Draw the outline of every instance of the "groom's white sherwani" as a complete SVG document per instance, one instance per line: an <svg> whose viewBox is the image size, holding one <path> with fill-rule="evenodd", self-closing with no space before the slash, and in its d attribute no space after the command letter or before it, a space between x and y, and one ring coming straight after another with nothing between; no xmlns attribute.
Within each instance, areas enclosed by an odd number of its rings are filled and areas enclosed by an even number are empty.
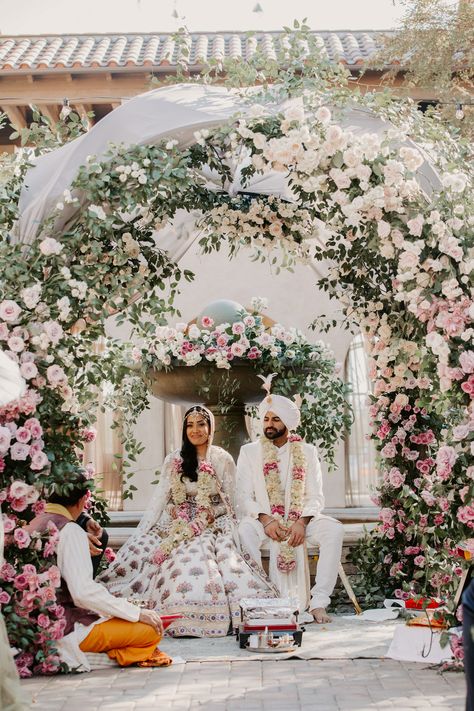
<svg viewBox="0 0 474 711"><path fill-rule="evenodd" d="M271 515L270 504L263 471L263 451L259 440L241 447L237 467L236 496L237 514L240 521L239 533L242 544L257 562L261 563L261 547L270 548L270 577L282 594L298 597L300 612L308 607L309 580L306 545L296 547L296 569L289 573L281 573L277 567L279 544L266 536L262 525L258 520L259 513ZM321 469L316 447L303 442L302 446L306 461L305 493L302 517L312 517L306 529L306 544L320 546L315 586L311 590L310 609L327 606L336 581L342 547L343 527L340 522L321 513L324 506ZM276 447L282 488L285 493L285 511L289 511L291 483L291 446L288 442L280 448Z"/></svg>

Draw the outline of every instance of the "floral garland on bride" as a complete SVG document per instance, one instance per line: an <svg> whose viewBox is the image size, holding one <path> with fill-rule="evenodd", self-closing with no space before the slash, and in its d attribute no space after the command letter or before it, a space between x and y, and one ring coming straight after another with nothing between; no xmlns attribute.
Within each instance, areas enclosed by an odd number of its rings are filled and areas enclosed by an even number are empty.
<svg viewBox="0 0 474 711"><path fill-rule="evenodd" d="M162 564L169 556L172 550L178 546L182 541L191 539L200 536L213 520L211 499L210 498L216 479L216 474L212 465L208 462L203 460L200 464L197 471L198 477L198 489L196 497L196 514L192 519L192 506L186 498L186 488L181 478L183 473L182 460L180 456L173 458L171 480L171 500L175 507L175 516L168 534L161 542L153 557L153 561L158 564Z"/></svg>
<svg viewBox="0 0 474 711"><path fill-rule="evenodd" d="M278 458L277 454L278 450L269 439L262 439L263 457L264 464L263 469L267 491L269 497L271 513L274 518L278 520L280 526L288 532L292 523L300 518L302 514L305 488L306 468L307 463L301 443L302 438L293 433L289 438L292 459L290 501L288 516L285 519L285 495L281 483ZM288 573L295 569L296 565L295 549L284 540L280 545L280 549L277 559L277 567L280 572Z"/></svg>

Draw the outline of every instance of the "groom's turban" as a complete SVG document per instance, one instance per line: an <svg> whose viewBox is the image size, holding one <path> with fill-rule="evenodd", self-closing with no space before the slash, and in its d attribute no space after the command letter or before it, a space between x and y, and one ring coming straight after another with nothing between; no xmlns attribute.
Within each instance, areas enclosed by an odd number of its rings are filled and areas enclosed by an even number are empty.
<svg viewBox="0 0 474 711"><path fill-rule="evenodd" d="M271 411L280 418L289 431L297 428L300 422L300 412L295 402L283 396L279 395L269 394L262 402L259 407L259 412L262 422L267 412Z"/></svg>

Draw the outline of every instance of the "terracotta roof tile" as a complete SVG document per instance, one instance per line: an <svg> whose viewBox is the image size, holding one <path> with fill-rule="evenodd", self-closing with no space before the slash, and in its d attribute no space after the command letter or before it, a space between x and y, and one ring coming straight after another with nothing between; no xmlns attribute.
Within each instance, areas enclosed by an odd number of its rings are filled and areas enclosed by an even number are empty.
<svg viewBox="0 0 474 711"><path fill-rule="evenodd" d="M240 32L194 33L176 42L174 35L152 33L117 35L118 34L26 36L0 36L0 72L17 73L41 71L120 67L146 67L173 66L184 57L192 67L210 59L221 61L227 58L241 58L245 61L258 51L270 59L277 59L279 50L289 47L287 37L279 32L256 33L251 36ZM312 33L323 54L333 61L341 61L350 66L359 65L374 53L379 43L381 32L367 31L353 32L345 31ZM306 42L301 43L301 53L304 57L310 51ZM184 44L187 48L187 53L180 49Z"/></svg>

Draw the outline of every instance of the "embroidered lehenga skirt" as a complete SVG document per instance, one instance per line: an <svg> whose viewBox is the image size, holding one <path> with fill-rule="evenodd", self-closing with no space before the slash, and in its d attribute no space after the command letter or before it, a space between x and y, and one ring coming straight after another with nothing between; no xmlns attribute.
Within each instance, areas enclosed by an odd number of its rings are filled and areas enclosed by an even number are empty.
<svg viewBox="0 0 474 711"><path fill-rule="evenodd" d="M153 560L153 556L166 532L166 527L157 525L141 536L137 533L130 544L121 549L116 560L100 578L110 591L124 597L134 597L152 601L160 614L180 614L184 616L169 628L168 633L173 636L217 637L226 635L238 624L240 617L239 603L242 598L255 597L275 597L278 593L263 571L235 542L235 522L226 514L216 519L214 524L197 537L179 544L159 567Z"/></svg>

